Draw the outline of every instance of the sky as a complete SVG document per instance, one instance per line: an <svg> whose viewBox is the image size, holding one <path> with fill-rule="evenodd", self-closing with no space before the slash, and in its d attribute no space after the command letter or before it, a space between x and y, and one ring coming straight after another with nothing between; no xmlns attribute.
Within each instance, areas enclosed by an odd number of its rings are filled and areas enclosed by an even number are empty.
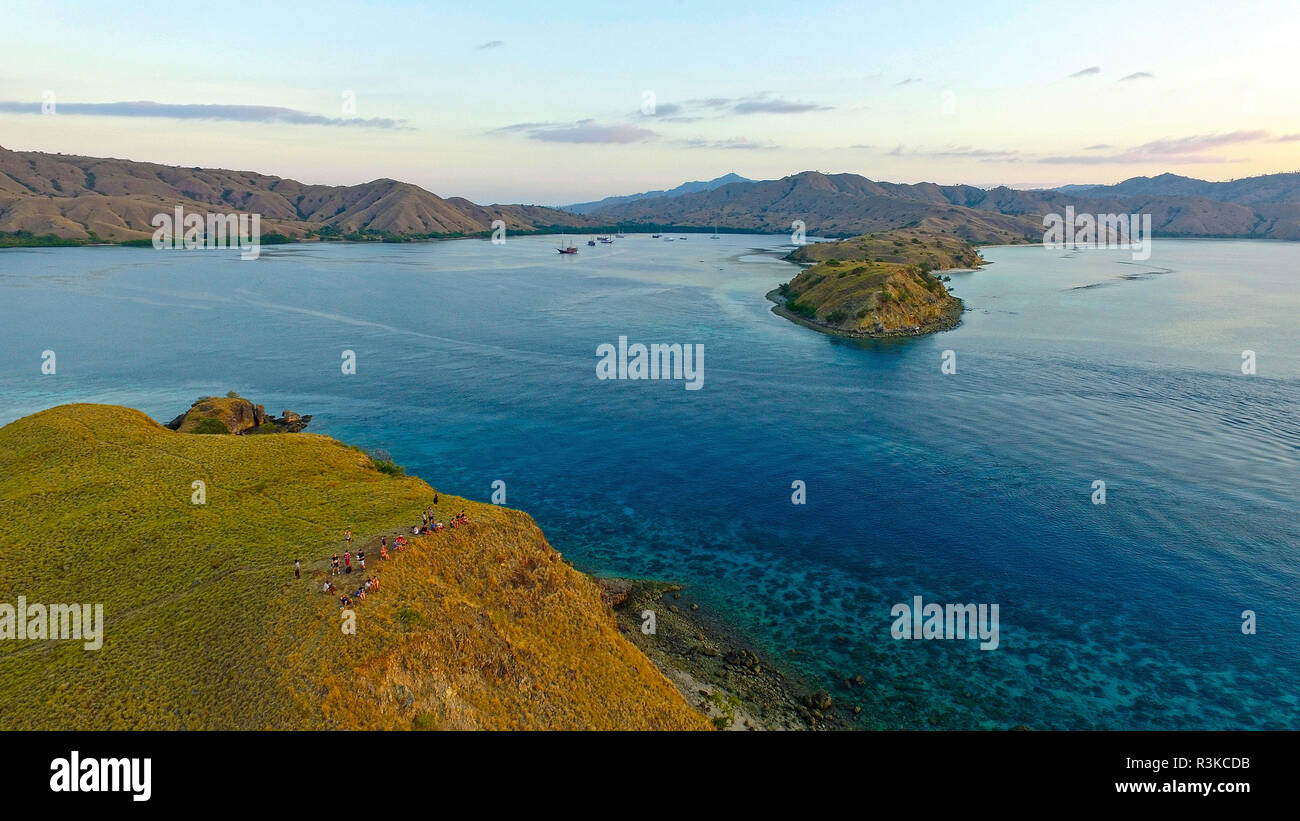
<svg viewBox="0 0 1300 821"><path fill-rule="evenodd" d="M807 170L856 173L878 180L1025 187L1111 182L1168 172L1214 180L1300 170L1300 7L1291 2L945 2L655 2L629 10L608 2L277 2L248 7L212 3L0 2L0 147L264 172L310 183L353 184L389 176L480 203L562 204L661 188L731 172L767 180Z"/></svg>

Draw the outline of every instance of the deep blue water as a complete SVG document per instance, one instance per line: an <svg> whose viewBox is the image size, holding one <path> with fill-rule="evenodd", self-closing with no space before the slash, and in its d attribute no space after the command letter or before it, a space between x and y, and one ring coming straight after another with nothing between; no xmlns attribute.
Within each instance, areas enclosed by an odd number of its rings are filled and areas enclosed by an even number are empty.
<svg viewBox="0 0 1300 821"><path fill-rule="evenodd" d="M697 235L669 244L639 235L561 259L553 238L267 248L255 263L225 252L103 248L0 251L0 423L64 402L97 401L138 407L164 423L200 396L234 389L268 406L314 414L311 430L390 454L441 490L488 501L494 479L507 482L508 504L533 514L554 546L587 571L682 580L761 643L888 728L1300 728L1300 524L1295 493L1300 485L1300 244L1157 240L1151 261L1134 264L1126 251L1059 252L1036 247L986 249L989 268L952 278L969 311L956 331L893 343L833 339L772 316L763 294L798 270L778 258L782 237ZM889 607L918 595L939 603L999 603L1002 646L981 652L972 641L894 641ZM703 344L704 388L688 392L680 381L598 381L595 349L624 335L637 342ZM42 350L57 352L57 375L40 375ZM836 680L861 672L872 685L847 691ZM342 350L357 352L357 375L340 372ZM1107 505L1091 504L1092 481L1107 482ZM1258 374L1240 373L1244 349L1256 351ZM792 481L807 483L807 505L791 504ZM1258 634L1243 635L1241 612L1257 612ZM942 351L956 352L957 374L940 373Z"/></svg>

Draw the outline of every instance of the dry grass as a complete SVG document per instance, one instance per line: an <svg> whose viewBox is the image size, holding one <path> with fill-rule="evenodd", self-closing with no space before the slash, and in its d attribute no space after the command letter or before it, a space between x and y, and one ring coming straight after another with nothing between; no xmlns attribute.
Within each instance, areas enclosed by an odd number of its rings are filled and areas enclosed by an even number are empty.
<svg viewBox="0 0 1300 821"><path fill-rule="evenodd" d="M472 525L416 540L406 551L381 563L376 545L367 546L368 571L381 577L381 590L356 606L357 633L343 635L337 598L320 592L331 552L342 551L342 530L351 527L360 545L407 527L432 500L432 488L418 479L384 475L362 453L322 436L307 433L264 437L198 436L171 432L134 410L109 406L67 405L27 417L0 429L0 602L103 602L106 622L104 648L88 653L79 642L0 642L0 729L391 728L701 728L706 725L640 652L619 635L592 582L560 559L527 514L442 495L439 516L466 508ZM194 480L207 483L207 504L191 504ZM293 559L304 560L303 580L293 579Z"/></svg>

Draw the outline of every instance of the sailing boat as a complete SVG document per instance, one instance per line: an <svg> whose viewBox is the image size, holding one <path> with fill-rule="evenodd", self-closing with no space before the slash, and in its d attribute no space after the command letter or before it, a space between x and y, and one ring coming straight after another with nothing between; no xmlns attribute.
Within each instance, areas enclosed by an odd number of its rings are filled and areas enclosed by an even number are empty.
<svg viewBox="0 0 1300 821"><path fill-rule="evenodd" d="M578 252L578 248L570 242L566 248L564 245L565 238L562 233L562 247L556 249L560 254L571 255L576 255Z"/></svg>
<svg viewBox="0 0 1300 821"><path fill-rule="evenodd" d="M720 238L718 234L717 227L717 223L715 219L715 221L714 233L711 237L711 239L718 239Z"/></svg>

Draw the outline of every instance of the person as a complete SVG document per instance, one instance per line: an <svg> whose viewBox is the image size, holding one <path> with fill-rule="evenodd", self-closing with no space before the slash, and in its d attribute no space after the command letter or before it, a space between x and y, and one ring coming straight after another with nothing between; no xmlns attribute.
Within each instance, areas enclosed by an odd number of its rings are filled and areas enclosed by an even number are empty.
<svg viewBox="0 0 1300 821"><path fill-rule="evenodd" d="M428 518L428 514L427 510L421 512L422 520L422 524L427 526Z"/></svg>
<svg viewBox="0 0 1300 821"><path fill-rule="evenodd" d="M413 525L411 529L412 531L412 535L419 535L420 530L418 526Z"/></svg>
<svg viewBox="0 0 1300 821"><path fill-rule="evenodd" d="M434 506L437 506L439 502L439 496L437 492L435 492L435 497L433 503Z"/></svg>
<svg viewBox="0 0 1300 821"><path fill-rule="evenodd" d="M328 594L334 592L336 589L332 582L327 579L324 584L322 592Z"/></svg>
<svg viewBox="0 0 1300 821"><path fill-rule="evenodd" d="M345 594L340 597L341 607L345 609L351 607L352 603L348 596Z"/></svg>
<svg viewBox="0 0 1300 821"><path fill-rule="evenodd" d="M350 547L353 537L352 533L349 528L348 530L345 530L345 547Z"/></svg>
<svg viewBox="0 0 1300 821"><path fill-rule="evenodd" d="M351 558L351 553L345 550L344 559L344 572L349 575L352 571Z"/></svg>
<svg viewBox="0 0 1300 821"><path fill-rule="evenodd" d="M434 532L439 532L443 530L444 526L442 522L435 522Z"/></svg>
<svg viewBox="0 0 1300 821"><path fill-rule="evenodd" d="M339 575L340 569L340 560L338 554L333 554L331 560L331 575Z"/></svg>
<svg viewBox="0 0 1300 821"><path fill-rule="evenodd" d="M381 544L381 550L380 554L381 560L387 560L388 556L387 549L385 545Z"/></svg>
<svg viewBox="0 0 1300 821"><path fill-rule="evenodd" d="M359 550L357 554L358 565L360 570L365 571L365 555L363 550Z"/></svg>
<svg viewBox="0 0 1300 821"><path fill-rule="evenodd" d="M387 539L386 535L381 535L381 548L387 546Z"/></svg>
<svg viewBox="0 0 1300 821"><path fill-rule="evenodd" d="M301 563L299 559L295 559L294 566L296 579L301 579L301 571L300 573Z"/></svg>

